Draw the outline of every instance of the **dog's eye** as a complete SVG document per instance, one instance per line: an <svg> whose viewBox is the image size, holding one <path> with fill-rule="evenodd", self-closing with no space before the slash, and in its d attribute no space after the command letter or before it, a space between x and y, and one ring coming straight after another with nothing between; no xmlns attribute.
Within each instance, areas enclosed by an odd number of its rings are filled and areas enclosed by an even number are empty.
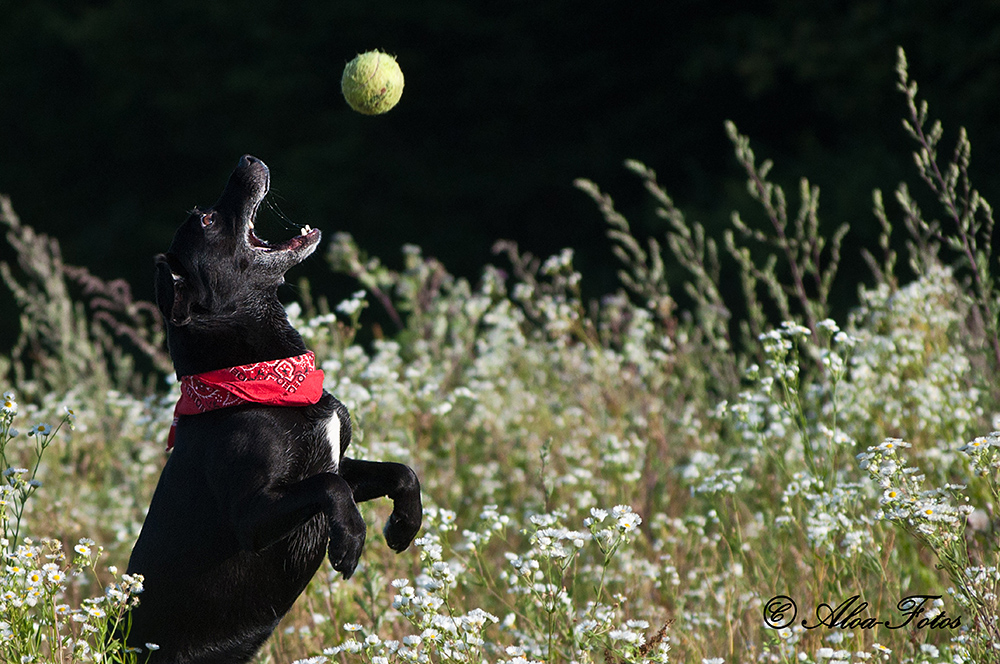
<svg viewBox="0 0 1000 664"><path fill-rule="evenodd" d="M206 228L214 223L216 219L216 214L213 210L212 212L204 213L201 216L200 221L203 228Z"/></svg>

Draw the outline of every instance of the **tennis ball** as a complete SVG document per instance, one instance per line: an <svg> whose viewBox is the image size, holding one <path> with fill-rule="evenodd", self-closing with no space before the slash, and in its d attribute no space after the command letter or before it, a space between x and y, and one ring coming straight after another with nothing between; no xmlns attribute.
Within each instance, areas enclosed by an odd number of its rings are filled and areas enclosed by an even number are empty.
<svg viewBox="0 0 1000 664"><path fill-rule="evenodd" d="M352 109L366 115L375 115L387 112L397 104L402 94L404 83L404 78L401 70L394 57L379 51L370 51L359 55L345 66L341 83L343 95Z"/></svg>

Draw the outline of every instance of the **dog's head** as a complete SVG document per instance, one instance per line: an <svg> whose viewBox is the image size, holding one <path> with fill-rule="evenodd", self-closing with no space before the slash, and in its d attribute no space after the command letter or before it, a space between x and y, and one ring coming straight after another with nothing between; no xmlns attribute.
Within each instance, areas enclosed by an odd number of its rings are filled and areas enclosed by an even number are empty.
<svg viewBox="0 0 1000 664"><path fill-rule="evenodd" d="M272 244L260 239L254 231L256 213L269 189L269 169L258 159L245 154L232 174L220 199L209 209L196 208L178 230L168 251L156 258L157 271L156 284L157 303L170 327L215 325L220 318L229 318L247 308L251 310L272 299L277 286L284 282L284 273L313 253L320 239L320 231L303 229L299 235L281 244Z"/></svg>

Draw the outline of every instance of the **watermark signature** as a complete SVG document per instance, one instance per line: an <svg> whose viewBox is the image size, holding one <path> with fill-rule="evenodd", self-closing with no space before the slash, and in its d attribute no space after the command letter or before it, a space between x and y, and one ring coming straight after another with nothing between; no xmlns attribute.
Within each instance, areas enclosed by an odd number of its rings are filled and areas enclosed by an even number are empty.
<svg viewBox="0 0 1000 664"><path fill-rule="evenodd" d="M862 600L859 594L845 599L835 606L823 602L815 608L814 615L801 620L801 626L808 630L824 627L831 629L872 629L879 627L898 629L909 627L913 629L955 629L961 625L961 616L948 616L941 602L941 595L912 595L902 598L896 605L896 613L891 617L873 616L868 602ZM763 610L764 623L767 627L781 630L795 624L799 609L791 596L777 595L766 603Z"/></svg>

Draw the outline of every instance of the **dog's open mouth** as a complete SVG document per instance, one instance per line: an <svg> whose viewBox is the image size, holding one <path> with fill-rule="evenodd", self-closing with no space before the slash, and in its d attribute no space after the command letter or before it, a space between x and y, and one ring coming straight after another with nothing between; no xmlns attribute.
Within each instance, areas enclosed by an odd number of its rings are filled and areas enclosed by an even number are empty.
<svg viewBox="0 0 1000 664"><path fill-rule="evenodd" d="M270 242L257 235L254 228L259 209L269 191L270 177L268 168L262 161L249 155L244 155L233 172L221 197L213 209L222 211L222 217L228 221L226 229L234 232L236 242L243 241L240 252L248 252L255 262L270 273L283 272L312 254L320 242L321 232L308 226L300 228L299 234L283 242Z"/></svg>
<svg viewBox="0 0 1000 664"><path fill-rule="evenodd" d="M309 245L314 244L318 241L320 233L319 229L313 229L307 225L301 228L300 234L282 243L274 244L262 239L256 235L253 222L248 225L247 234L247 241L252 250L264 252L294 251Z"/></svg>

